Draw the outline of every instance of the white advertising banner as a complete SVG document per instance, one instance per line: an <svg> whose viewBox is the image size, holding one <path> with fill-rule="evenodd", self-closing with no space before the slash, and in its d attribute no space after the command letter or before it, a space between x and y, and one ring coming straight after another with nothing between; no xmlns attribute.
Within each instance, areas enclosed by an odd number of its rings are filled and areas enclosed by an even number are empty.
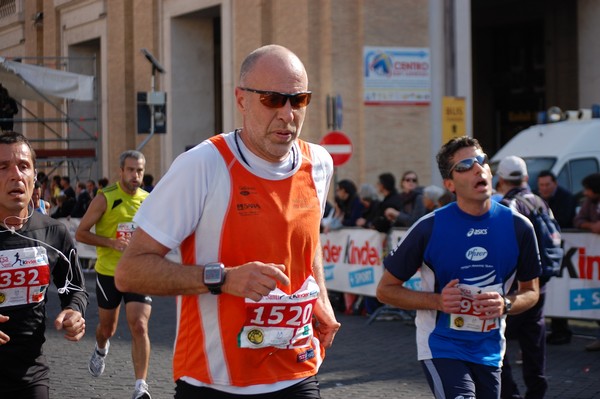
<svg viewBox="0 0 600 399"><path fill-rule="evenodd" d="M373 230L348 228L334 231L321 235L321 241L323 253L324 272L328 289L335 291L352 293L376 297L376 289L383 272L383 266L382 261L390 244L394 247L406 230L395 230L387 237L389 241L386 240L386 235ZM411 279L403 284L408 288L419 290L421 286L420 273L416 273Z"/></svg>
<svg viewBox="0 0 600 399"><path fill-rule="evenodd" d="M388 237L373 230L357 229L342 229L321 235L326 283L329 290L375 296L377 285L383 273L383 258L387 252L384 247L393 248L400 240L407 230L392 230ZM562 263L561 276L552 278L546 286L546 299L545 310L546 316L562 317L577 319L593 319L600 320L600 235L583 232L563 232L565 255ZM412 289L420 289L420 275L418 273L404 285Z"/></svg>
<svg viewBox="0 0 600 399"><path fill-rule="evenodd" d="M323 250L323 262L327 288L335 291L359 294L370 296L375 296L376 287L382 275L383 270L382 261L385 234L369 229L340 229L321 235L321 242Z"/></svg>
<svg viewBox="0 0 600 399"><path fill-rule="evenodd" d="M580 232L574 233L562 232L564 242L565 256L562 263L561 276L552 278L547 285L545 310L546 316L554 316L570 318L595 319L600 321L600 235L596 234Z"/></svg>

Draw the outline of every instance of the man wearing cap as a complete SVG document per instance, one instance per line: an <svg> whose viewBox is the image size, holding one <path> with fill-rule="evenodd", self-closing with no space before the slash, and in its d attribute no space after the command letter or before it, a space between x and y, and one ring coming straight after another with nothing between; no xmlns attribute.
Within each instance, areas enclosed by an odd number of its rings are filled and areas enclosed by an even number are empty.
<svg viewBox="0 0 600 399"><path fill-rule="evenodd" d="M527 389L526 398L543 398L548 386L545 375L545 363L546 359L545 348L546 343L545 338L546 333L543 309L545 298L545 282L540 278L539 300L533 307L523 313L507 316L506 339L518 339L522 354L523 366L523 378ZM508 156L501 160L497 173L499 180L500 191L505 193L501 203L514 209L525 216L529 217L530 210L518 197L522 196L534 203L540 203L544 205L544 211L548 212L549 208L545 201L531 192L528 183L528 174L525 161L521 158L514 156ZM502 370L501 398L521 398L518 388L512 377L511 369L508 359L505 353ZM512 286L511 291L517 287Z"/></svg>

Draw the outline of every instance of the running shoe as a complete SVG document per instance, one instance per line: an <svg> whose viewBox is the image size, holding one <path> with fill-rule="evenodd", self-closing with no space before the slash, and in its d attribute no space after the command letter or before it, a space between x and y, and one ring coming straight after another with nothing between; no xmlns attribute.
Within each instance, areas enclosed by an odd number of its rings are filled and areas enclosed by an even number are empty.
<svg viewBox="0 0 600 399"><path fill-rule="evenodd" d="M103 355L98 351L97 343L94 350L89 362L88 369L91 375L95 377L98 377L102 375L105 369L105 359L108 353L110 345L109 341L106 342L105 354Z"/></svg>
<svg viewBox="0 0 600 399"><path fill-rule="evenodd" d="M145 383L141 383L136 388L132 396L132 399L151 399L151 395L148 391L148 385Z"/></svg>

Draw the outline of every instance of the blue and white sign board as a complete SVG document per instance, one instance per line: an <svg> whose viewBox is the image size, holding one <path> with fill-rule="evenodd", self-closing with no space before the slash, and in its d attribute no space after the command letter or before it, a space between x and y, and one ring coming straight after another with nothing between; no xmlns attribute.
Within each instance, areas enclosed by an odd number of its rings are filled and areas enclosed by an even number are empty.
<svg viewBox="0 0 600 399"><path fill-rule="evenodd" d="M364 104L369 105L429 105L431 100L431 67L430 52L428 48L375 47L366 46L363 50L364 78Z"/></svg>

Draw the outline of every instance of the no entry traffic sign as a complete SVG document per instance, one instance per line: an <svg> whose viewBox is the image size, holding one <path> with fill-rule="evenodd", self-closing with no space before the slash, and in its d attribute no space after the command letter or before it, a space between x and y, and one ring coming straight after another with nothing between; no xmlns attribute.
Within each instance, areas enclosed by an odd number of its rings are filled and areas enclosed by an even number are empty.
<svg viewBox="0 0 600 399"><path fill-rule="evenodd" d="M339 131L332 131L324 136L320 142L321 145L329 152L333 159L334 166L340 166L346 163L351 158L352 152L352 143L348 136Z"/></svg>

